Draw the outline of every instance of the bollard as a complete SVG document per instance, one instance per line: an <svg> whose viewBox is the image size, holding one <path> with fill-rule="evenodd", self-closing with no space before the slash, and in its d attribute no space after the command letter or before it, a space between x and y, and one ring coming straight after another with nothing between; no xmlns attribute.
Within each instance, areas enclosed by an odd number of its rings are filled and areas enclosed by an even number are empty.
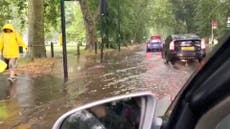
<svg viewBox="0 0 230 129"><path fill-rule="evenodd" d="M80 46L78 42L77 47L77 55L80 55Z"/></svg>
<svg viewBox="0 0 230 129"><path fill-rule="evenodd" d="M19 53L22 54L23 54L23 47L21 46L19 46Z"/></svg>
<svg viewBox="0 0 230 129"><path fill-rule="evenodd" d="M54 53L53 42L51 42L51 57L53 58L54 57Z"/></svg>
<svg viewBox="0 0 230 129"><path fill-rule="evenodd" d="M104 53L104 38L102 38L101 49L101 63L103 63Z"/></svg>
<svg viewBox="0 0 230 129"><path fill-rule="evenodd" d="M95 53L97 56L97 48L98 50L97 46L97 42L95 42Z"/></svg>

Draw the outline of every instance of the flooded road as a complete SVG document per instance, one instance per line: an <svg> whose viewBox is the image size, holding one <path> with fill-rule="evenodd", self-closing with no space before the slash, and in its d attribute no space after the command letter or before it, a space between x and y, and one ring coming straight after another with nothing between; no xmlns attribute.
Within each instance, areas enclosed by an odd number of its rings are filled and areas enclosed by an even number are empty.
<svg viewBox="0 0 230 129"><path fill-rule="evenodd" d="M137 91L152 91L159 99L168 96L172 99L197 67L198 63L194 62L189 63L187 67L183 62L179 62L173 67L170 65L165 65L162 60L160 52L146 53L144 47L139 46L134 49L126 49L119 53L113 51L106 53L103 63L100 63L100 58L93 56L85 56L79 57L70 55L68 59L69 61L69 74L70 78L68 82L64 85L61 73L54 76L45 76L34 78L32 78L28 75L19 76L17 81L12 84L6 81L6 76L0 76L0 129L50 129L57 118L66 111L80 105L100 99L116 95L125 94Z"/></svg>

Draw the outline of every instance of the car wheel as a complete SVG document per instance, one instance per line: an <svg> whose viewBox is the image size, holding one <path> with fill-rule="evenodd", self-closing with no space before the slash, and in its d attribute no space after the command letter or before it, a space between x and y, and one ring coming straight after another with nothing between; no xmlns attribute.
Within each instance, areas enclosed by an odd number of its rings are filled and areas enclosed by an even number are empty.
<svg viewBox="0 0 230 129"><path fill-rule="evenodd" d="M166 59L163 61L165 62L163 63L168 65L169 63L170 62Z"/></svg>
<svg viewBox="0 0 230 129"><path fill-rule="evenodd" d="M176 65L175 64L176 61L172 59L170 61L172 65Z"/></svg>
<svg viewBox="0 0 230 129"><path fill-rule="evenodd" d="M201 58L198 59L199 63L201 63L203 59Z"/></svg>
<svg viewBox="0 0 230 129"><path fill-rule="evenodd" d="M164 55L163 54L164 58L163 56L164 64L168 64L167 65L169 64L169 59Z"/></svg>

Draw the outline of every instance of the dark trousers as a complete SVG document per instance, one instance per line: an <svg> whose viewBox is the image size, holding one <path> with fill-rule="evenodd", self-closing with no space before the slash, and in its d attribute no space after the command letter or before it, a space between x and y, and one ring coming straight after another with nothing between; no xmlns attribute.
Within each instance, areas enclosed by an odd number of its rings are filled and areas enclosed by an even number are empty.
<svg viewBox="0 0 230 129"><path fill-rule="evenodd" d="M5 69L9 69L9 59L6 59L4 58L5 63L7 64L7 68Z"/></svg>

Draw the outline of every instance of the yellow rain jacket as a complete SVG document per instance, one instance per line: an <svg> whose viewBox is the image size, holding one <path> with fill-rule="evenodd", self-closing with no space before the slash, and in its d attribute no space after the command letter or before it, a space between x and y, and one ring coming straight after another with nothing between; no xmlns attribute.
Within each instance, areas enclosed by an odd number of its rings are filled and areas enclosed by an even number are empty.
<svg viewBox="0 0 230 129"><path fill-rule="evenodd" d="M3 57L7 59L12 58L18 58L19 56L19 46L21 46L26 49L27 49L27 46L23 41L19 33L17 33L14 29L13 25L11 24L6 24L3 26L3 30L4 30L5 29L9 29L13 31L13 32L10 33L6 33L3 31L2 34L0 37L0 52L3 52Z"/></svg>

